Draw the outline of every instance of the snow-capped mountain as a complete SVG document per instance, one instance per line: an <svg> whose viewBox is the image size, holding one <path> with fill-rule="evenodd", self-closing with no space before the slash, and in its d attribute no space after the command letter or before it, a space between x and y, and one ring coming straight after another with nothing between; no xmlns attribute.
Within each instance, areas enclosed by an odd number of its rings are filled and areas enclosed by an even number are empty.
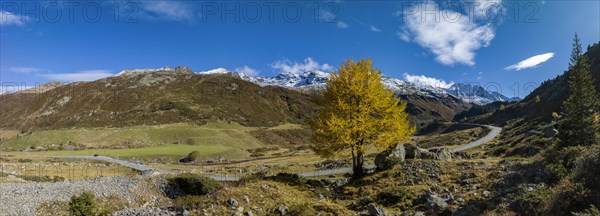
<svg viewBox="0 0 600 216"><path fill-rule="evenodd" d="M444 85L437 87L424 84L417 82L410 82L400 79L382 76L382 83L388 88L394 91L398 94L403 95L415 94L432 97L447 97L452 96L467 102L481 105L497 101L510 101L514 100L494 91L489 91L480 86L463 83ZM278 86L301 89L312 88L323 88L329 76L328 73L320 71L310 71L302 73L288 73L284 72L274 77L251 77L244 74L234 72L243 79L262 86Z"/></svg>
<svg viewBox="0 0 600 216"><path fill-rule="evenodd" d="M509 98L495 91L490 91L480 86L466 83L447 83L440 81L443 85L434 85L430 82L423 82L418 79L408 79L404 80L385 76L382 76L382 83L388 88L400 95L416 95L439 98L450 97L454 97L469 103L482 105L497 101L513 101L519 99ZM199 74L233 74L247 81L263 86L278 86L297 89L321 89L325 87L326 81L329 77L329 73L317 70L307 71L303 73L297 73L283 72L274 77L249 76L243 73L230 71L224 68L218 68L199 72L193 72ZM154 72L192 72L188 67L178 67L174 68L167 66L159 69L143 69L125 70L114 76L132 76L145 73ZM425 79L429 81L437 79L431 78L421 77L421 80Z"/></svg>
<svg viewBox="0 0 600 216"><path fill-rule="evenodd" d="M466 83L457 83L446 89L447 92L457 97L470 102L481 105L482 104L486 104L497 101L512 101L516 98L509 98L495 91L490 91L478 85L474 85Z"/></svg>
<svg viewBox="0 0 600 216"><path fill-rule="evenodd" d="M271 85L275 86L279 86L291 88L319 88L324 87L329 74L321 71L309 71L301 74L284 72L274 77L251 77L244 74L239 73L241 78L259 85L264 86Z"/></svg>

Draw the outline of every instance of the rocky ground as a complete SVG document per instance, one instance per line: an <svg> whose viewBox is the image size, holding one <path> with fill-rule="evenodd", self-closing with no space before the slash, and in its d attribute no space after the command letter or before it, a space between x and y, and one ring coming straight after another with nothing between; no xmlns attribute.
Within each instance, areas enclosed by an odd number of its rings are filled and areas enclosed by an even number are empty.
<svg viewBox="0 0 600 216"><path fill-rule="evenodd" d="M80 194L84 191L92 191L98 198L115 196L123 199L130 203L138 202L140 194L144 194L145 190L149 190L153 187L148 187L147 183L140 177L104 177L100 178L74 181L68 181L53 183L10 184L0 184L0 215L36 215L36 209L40 204L50 201L69 201L72 195Z"/></svg>

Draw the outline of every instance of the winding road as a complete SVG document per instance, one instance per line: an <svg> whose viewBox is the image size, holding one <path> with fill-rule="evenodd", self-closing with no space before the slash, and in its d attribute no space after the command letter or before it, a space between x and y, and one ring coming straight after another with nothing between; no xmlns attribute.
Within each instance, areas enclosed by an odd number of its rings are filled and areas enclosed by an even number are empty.
<svg viewBox="0 0 600 216"><path fill-rule="evenodd" d="M479 146L490 141L500 134L502 130L502 128L489 125L476 124L472 123L461 123L459 124L467 125L471 125L475 126L486 127L490 129L491 131L485 136L479 139L462 146L452 149L455 152L463 151L471 148Z"/></svg>
<svg viewBox="0 0 600 216"><path fill-rule="evenodd" d="M156 169L140 164L122 160L116 159L111 157L103 156L53 156L53 158L85 159L106 161L107 162L116 163L126 167L128 167L141 172L148 171L156 171L161 174L172 174L172 172ZM458 123L460 124L477 126L490 128L490 132L485 136L479 139L466 144L456 148L452 149L453 152L457 152L462 151L479 146L490 141L499 135L502 129L502 128L489 125L476 124L472 123ZM342 168L338 169L326 170L301 173L297 174L302 177L309 177L340 174L352 172L352 168ZM239 181L241 177L233 176L227 176L224 175L220 176L207 176L219 181ZM373 169L376 167L373 163L364 167L367 169Z"/></svg>

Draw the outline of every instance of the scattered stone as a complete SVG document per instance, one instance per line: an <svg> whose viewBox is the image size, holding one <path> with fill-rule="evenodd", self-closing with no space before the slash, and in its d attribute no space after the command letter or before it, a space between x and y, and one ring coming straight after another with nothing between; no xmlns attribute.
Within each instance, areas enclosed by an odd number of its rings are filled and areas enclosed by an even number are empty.
<svg viewBox="0 0 600 216"><path fill-rule="evenodd" d="M545 138L546 137L551 138L551 137L555 137L558 133L559 132L558 130L553 127L555 126L549 126L551 127L547 127L542 130L542 132Z"/></svg>
<svg viewBox="0 0 600 216"><path fill-rule="evenodd" d="M429 151L434 154L434 159L441 160L451 161L452 159L452 150L451 150L447 148L436 148Z"/></svg>
<svg viewBox="0 0 600 216"><path fill-rule="evenodd" d="M250 200L248 196L244 195L244 197L243 198L247 205L248 204L250 203Z"/></svg>
<svg viewBox="0 0 600 216"><path fill-rule="evenodd" d="M367 208L369 215L374 216L385 216L386 214L385 210L383 208L379 208L373 203L369 203L367 207Z"/></svg>
<svg viewBox="0 0 600 216"><path fill-rule="evenodd" d="M246 216L254 216L253 212L249 210L246 212Z"/></svg>
<svg viewBox="0 0 600 216"><path fill-rule="evenodd" d="M448 202L447 204L448 199L445 199L441 197L436 193L431 191L427 191L423 196L426 206L427 209L432 209L436 211L438 211L448 206Z"/></svg>
<svg viewBox="0 0 600 216"><path fill-rule="evenodd" d="M282 215L287 215L288 209L285 205L279 205L276 209L276 211L279 215L284 216Z"/></svg>
<svg viewBox="0 0 600 216"><path fill-rule="evenodd" d="M238 204L238 201L233 198L230 198L226 201L228 205L233 207L238 206L239 202Z"/></svg>
<svg viewBox="0 0 600 216"><path fill-rule="evenodd" d="M404 161L406 156L406 152L404 146L404 145L399 144L394 147L386 150L380 153L375 157L375 161L374 161L377 168L381 170L385 170L390 168L397 164L399 162Z"/></svg>
<svg viewBox="0 0 600 216"><path fill-rule="evenodd" d="M148 169L150 170L146 170L142 171L141 175L144 176L151 176L160 175L160 172L156 170Z"/></svg>
<svg viewBox="0 0 600 216"><path fill-rule="evenodd" d="M490 197L491 196L491 192L486 190L485 189L482 193L483 196L486 197Z"/></svg>
<svg viewBox="0 0 600 216"><path fill-rule="evenodd" d="M405 159L420 159L424 156L421 155L430 155L429 151L428 151L424 149L420 148L413 144L406 144L408 145L404 145L405 151Z"/></svg>
<svg viewBox="0 0 600 216"><path fill-rule="evenodd" d="M349 181L349 179L347 178L340 178L342 179L337 179L335 182L335 186L340 187L348 183Z"/></svg>
<svg viewBox="0 0 600 216"><path fill-rule="evenodd" d="M114 216L128 216L147 215L166 216L173 216L178 215L178 212L172 211L168 209L166 209L142 207L143 208L128 208L120 211L114 212L109 215Z"/></svg>

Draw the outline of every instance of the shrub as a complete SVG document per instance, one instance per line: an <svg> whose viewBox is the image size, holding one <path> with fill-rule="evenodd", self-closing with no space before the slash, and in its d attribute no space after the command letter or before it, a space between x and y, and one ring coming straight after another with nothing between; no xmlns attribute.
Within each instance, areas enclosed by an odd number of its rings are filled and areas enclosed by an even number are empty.
<svg viewBox="0 0 600 216"><path fill-rule="evenodd" d="M253 153L249 155L251 156L249 157L262 157L266 155L262 153Z"/></svg>
<svg viewBox="0 0 600 216"><path fill-rule="evenodd" d="M200 154L200 152L198 151L193 151L189 153L187 157L189 160L190 161L195 161L199 158Z"/></svg>
<svg viewBox="0 0 600 216"><path fill-rule="evenodd" d="M289 215L302 216L309 216L320 215L320 212L315 209L314 206L304 203L305 204L301 204L290 206L288 213Z"/></svg>
<svg viewBox="0 0 600 216"><path fill-rule="evenodd" d="M405 187L395 187L388 191L384 191L380 192L377 196L378 200L383 204L389 206L395 206L404 209L413 206L413 201L417 198L417 194L413 191Z"/></svg>
<svg viewBox="0 0 600 216"><path fill-rule="evenodd" d="M188 195L205 195L213 192L217 190L222 188L222 185L217 181L211 178L206 177L195 174L187 173L186 174L182 174L175 177L171 179L171 182L178 186Z"/></svg>
<svg viewBox="0 0 600 216"><path fill-rule="evenodd" d="M205 197L201 196L188 195L180 197L179 197L174 200L173 204L175 208L182 209L197 209L202 208L204 203L206 203Z"/></svg>
<svg viewBox="0 0 600 216"><path fill-rule="evenodd" d="M65 179L64 177L56 176L52 177L48 176L36 176L20 175L19 177L24 180L28 181L39 182L55 182L64 181Z"/></svg>
<svg viewBox="0 0 600 216"><path fill-rule="evenodd" d="M165 102L167 103L163 103L159 105L159 110L161 110L166 111L171 110L175 108L175 104L172 102Z"/></svg>
<svg viewBox="0 0 600 216"><path fill-rule="evenodd" d="M313 179L310 179L306 181L306 184L313 187L317 188L321 188L325 187L325 184L321 181Z"/></svg>
<svg viewBox="0 0 600 216"><path fill-rule="evenodd" d="M302 183L302 179L298 174L286 173L279 173L275 176L270 178L274 179L273 180L281 182L290 184L291 185L301 185Z"/></svg>
<svg viewBox="0 0 600 216"><path fill-rule="evenodd" d="M76 216L92 216L96 215L97 209L96 210L97 206L95 199L95 195L91 192L88 191L84 192L80 195L74 195L71 197L71 201L69 203L69 211L71 215Z"/></svg>
<svg viewBox="0 0 600 216"><path fill-rule="evenodd" d="M33 161L30 159L18 159L18 162L21 163L29 163Z"/></svg>
<svg viewBox="0 0 600 216"><path fill-rule="evenodd" d="M600 210L599 210L594 206L593 205L589 208L581 212L575 213L572 214L575 216L600 216Z"/></svg>
<svg viewBox="0 0 600 216"><path fill-rule="evenodd" d="M244 185L248 183L253 182L264 179L266 177L266 173L264 172L256 172L258 173L254 173L247 175L242 176L238 182L238 186Z"/></svg>

